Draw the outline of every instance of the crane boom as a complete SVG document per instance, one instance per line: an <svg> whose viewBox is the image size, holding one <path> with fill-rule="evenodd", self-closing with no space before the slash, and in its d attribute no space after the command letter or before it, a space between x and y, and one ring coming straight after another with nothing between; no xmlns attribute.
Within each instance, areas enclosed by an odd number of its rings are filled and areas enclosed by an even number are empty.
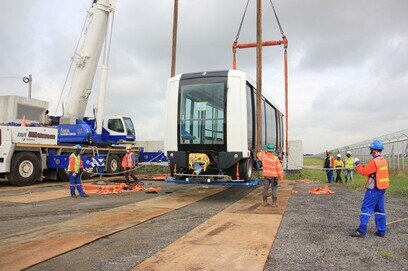
<svg viewBox="0 0 408 271"><path fill-rule="evenodd" d="M75 53L73 60L76 64L69 93L68 95L63 118L61 119L63 123L75 124L76 119L82 119L85 113L93 82L103 45L107 32L109 19L109 15L115 10L116 4L116 0L94 0L92 5L88 12L86 26L80 51Z"/></svg>

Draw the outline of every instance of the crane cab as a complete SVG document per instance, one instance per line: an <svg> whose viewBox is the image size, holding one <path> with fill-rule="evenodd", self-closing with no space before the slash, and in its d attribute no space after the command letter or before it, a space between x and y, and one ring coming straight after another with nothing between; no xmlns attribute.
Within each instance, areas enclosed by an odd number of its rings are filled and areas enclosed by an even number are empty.
<svg viewBox="0 0 408 271"><path fill-rule="evenodd" d="M117 141L115 142L124 141L135 141L135 130L133 122L130 117L122 116L111 116L104 119L103 125L103 130L102 135L107 135L109 141Z"/></svg>
<svg viewBox="0 0 408 271"><path fill-rule="evenodd" d="M121 116L113 115L105 118L102 125L102 134L98 134L96 131L96 120L92 118L77 119L75 124L62 124L58 125L58 143L73 144L80 143L85 144L96 145L117 144L123 142L131 142L135 141L135 130L133 122L131 118L126 116Z"/></svg>

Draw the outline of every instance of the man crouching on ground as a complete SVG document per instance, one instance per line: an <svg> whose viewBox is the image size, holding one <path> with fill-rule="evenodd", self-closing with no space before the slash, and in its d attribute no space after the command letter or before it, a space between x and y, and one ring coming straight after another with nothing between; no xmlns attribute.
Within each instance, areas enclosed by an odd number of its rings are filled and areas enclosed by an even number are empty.
<svg viewBox="0 0 408 271"><path fill-rule="evenodd" d="M283 181L283 170L282 165L278 157L274 155L275 147L273 144L269 143L267 146L267 151L260 151L257 155L258 159L262 161L263 169L263 183L264 187L263 192L263 207L268 205L267 199L269 187L270 185L272 188L272 206L277 208L277 193L278 179Z"/></svg>

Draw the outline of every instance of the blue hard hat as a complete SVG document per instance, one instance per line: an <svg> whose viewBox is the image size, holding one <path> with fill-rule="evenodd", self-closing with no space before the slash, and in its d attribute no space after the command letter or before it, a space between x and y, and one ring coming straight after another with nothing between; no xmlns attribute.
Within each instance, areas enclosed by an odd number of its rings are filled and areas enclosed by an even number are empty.
<svg viewBox="0 0 408 271"><path fill-rule="evenodd" d="M77 144L75 147L76 149L81 150L82 149L81 145Z"/></svg>
<svg viewBox="0 0 408 271"><path fill-rule="evenodd" d="M385 148L384 147L381 141L377 140L374 140L370 145L370 150L376 150L381 151Z"/></svg>

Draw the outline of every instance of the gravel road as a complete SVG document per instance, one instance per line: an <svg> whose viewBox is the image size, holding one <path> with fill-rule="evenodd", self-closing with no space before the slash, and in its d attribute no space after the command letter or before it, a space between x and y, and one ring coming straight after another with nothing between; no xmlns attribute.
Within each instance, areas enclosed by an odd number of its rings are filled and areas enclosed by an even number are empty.
<svg viewBox="0 0 408 271"><path fill-rule="evenodd" d="M297 183L294 189L298 191L298 194L293 194L289 201L282 223L266 264L265 270L408 270L408 220L393 224L389 226L389 232L385 238L381 238L374 235L375 229L374 217L371 218L366 238L352 238L347 235L358 227L361 202L363 197L363 192L357 192L338 185L332 188L337 192L332 195L309 195L307 190L322 184L303 184ZM388 222L408 217L408 199L391 197L386 195L386 208Z"/></svg>
<svg viewBox="0 0 408 271"><path fill-rule="evenodd" d="M28 270L129 270L145 259L149 257L173 242L214 215L251 192L254 189L243 187L233 187L197 202L180 209L135 226L128 229L103 238L79 248L31 267ZM186 187L178 185L171 186L172 187L185 189Z"/></svg>

